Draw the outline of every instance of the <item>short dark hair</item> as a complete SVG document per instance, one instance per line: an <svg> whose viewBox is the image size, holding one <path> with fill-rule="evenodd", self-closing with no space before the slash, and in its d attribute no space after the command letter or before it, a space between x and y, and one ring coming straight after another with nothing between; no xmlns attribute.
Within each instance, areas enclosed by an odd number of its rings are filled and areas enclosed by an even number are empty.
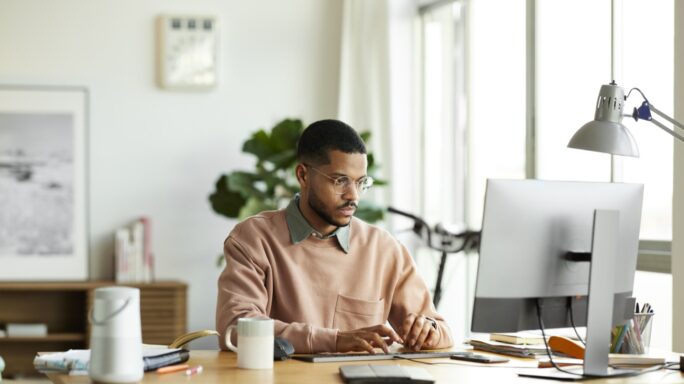
<svg viewBox="0 0 684 384"><path fill-rule="evenodd" d="M354 129L342 121L330 119L315 122L308 126L303 132L299 139L297 146L297 156L300 161L311 163L315 165L328 164L330 161L328 154L329 150L337 150L349 154L356 153L367 154L366 148L362 138Z"/></svg>

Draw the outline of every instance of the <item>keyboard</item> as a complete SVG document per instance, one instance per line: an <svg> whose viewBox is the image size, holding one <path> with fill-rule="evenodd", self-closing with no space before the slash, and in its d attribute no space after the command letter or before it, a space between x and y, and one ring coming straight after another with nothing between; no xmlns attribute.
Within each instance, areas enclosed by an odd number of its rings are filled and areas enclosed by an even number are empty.
<svg viewBox="0 0 684 384"><path fill-rule="evenodd" d="M408 352L382 353L371 354L367 353L331 353L309 354L299 354L290 356L294 359L309 362L334 362L357 361L382 360L405 359L418 359L441 358L447 358L454 354L454 351L441 352L409 351Z"/></svg>

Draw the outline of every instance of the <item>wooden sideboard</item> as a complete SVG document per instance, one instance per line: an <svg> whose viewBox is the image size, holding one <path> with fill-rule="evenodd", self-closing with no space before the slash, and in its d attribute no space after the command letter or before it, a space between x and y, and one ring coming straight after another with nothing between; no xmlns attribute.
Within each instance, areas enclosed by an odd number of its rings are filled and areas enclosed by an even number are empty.
<svg viewBox="0 0 684 384"><path fill-rule="evenodd" d="M94 290L99 287L108 286L127 286L139 288L141 292L140 303L142 334L143 342L149 344L169 344L177 337L187 332L187 285L181 282L163 281L146 284L118 284L107 281L95 281L91 282L0 282L0 329L8 323L42 323L47 325L48 335L44 337L0 337L0 354L7 363L3 376L36 374L32 362L38 351L64 351L70 349L83 349L89 346L90 325L87 319L93 304Z"/></svg>

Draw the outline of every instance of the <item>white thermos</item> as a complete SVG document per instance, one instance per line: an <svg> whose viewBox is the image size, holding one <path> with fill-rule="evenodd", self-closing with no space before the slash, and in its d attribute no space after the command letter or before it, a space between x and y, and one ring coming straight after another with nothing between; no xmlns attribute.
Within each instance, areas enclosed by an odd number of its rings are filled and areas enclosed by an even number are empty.
<svg viewBox="0 0 684 384"><path fill-rule="evenodd" d="M140 292L138 288L120 287L104 287L95 289L93 309L90 316L91 328L90 346L91 352L89 375L93 381L104 383L131 383L139 381L143 378L144 372L142 356L142 344L140 314Z"/></svg>

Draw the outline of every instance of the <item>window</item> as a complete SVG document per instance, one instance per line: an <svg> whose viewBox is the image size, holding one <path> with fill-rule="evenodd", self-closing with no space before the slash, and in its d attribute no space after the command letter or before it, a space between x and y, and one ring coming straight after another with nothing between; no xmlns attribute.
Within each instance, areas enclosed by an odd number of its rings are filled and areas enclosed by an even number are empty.
<svg viewBox="0 0 684 384"><path fill-rule="evenodd" d="M536 14L536 69L535 80L537 93L535 110L536 118L536 177L542 179L600 181L610 181L611 164L609 155L566 148L568 142L577 129L593 118L595 103L600 85L611 82L611 14L610 1L577 0L568 2L553 2L537 1Z"/></svg>
<svg viewBox="0 0 684 384"><path fill-rule="evenodd" d="M469 45L468 57L469 63L468 76L470 80L468 98L469 108L467 200L467 223L470 228L479 229L481 225L486 178L525 178L525 139L526 135L525 114L526 89L525 0L480 0L470 2L468 39ZM506 32L493 33L493 29Z"/></svg>
<svg viewBox="0 0 684 384"><path fill-rule="evenodd" d="M593 118L593 110L600 85L609 83L613 78L628 92L631 87L639 87L656 107L671 115L673 110L674 40L673 0L623 0L612 10L610 1L579 0L571 2L549 2L537 1L536 68L537 99L536 112L536 169L538 178L643 183L645 187L640 236L642 240L642 257L654 257L652 253L644 256L644 250L663 247L652 240L671 241L672 215L672 190L673 139L650 123L643 121L637 123L626 116L623 121L635 138L640 151L640 158L614 157L612 168L610 155L566 149L567 142L577 129ZM647 301L665 311L671 307L671 275L640 271L635 275L634 296L641 301ZM671 315L661 312L654 320L652 345L669 350L671 346ZM625 113L631 113L632 108L641 105L642 97L634 91L627 100ZM618 27L611 31L611 11L615 14ZM582 28L576 28L577 20L582 20ZM611 38L615 54L611 60Z"/></svg>
<svg viewBox="0 0 684 384"><path fill-rule="evenodd" d="M633 87L639 87L654 106L668 115L673 117L674 101L674 20L673 16L674 4L673 0L646 1L642 0L623 0L622 54L618 72L622 73L622 82L626 92ZM641 234L642 239L672 241L672 210L673 138L654 125L645 121L635 122L631 119L625 117L624 122L634 136L640 151L640 158L620 158L621 165L616 171L615 179L620 181L645 183L645 187ZM633 91L627 102L628 108L638 107L644 99Z"/></svg>
<svg viewBox="0 0 684 384"><path fill-rule="evenodd" d="M645 184L641 237L655 251L648 255L640 255L639 268L654 271L649 265L670 265L668 253L672 223L672 165L673 139L648 122L635 123L628 118L623 120L635 137L641 153L638 159L622 158L566 148L569 139L579 127L592 119L599 88L614 79L627 90L638 86L656 107L672 116L673 108L674 0L580 0L564 2L513 0L472 0L431 7L422 13L423 133L424 213L430 222L464 222L472 230L480 227L487 178L516 178L533 177L542 179L635 182ZM634 294L640 300L671 302L671 275L640 271L635 278ZM445 297L472 296L476 262L460 266L444 275L462 281L445 284ZM656 317L652 345L669 349L671 336L671 316L663 313ZM459 44L465 44L465 82L458 82L461 70ZM641 104L641 96L632 93L626 105L630 109ZM461 43L458 26L466 20L465 43ZM468 330L470 313L463 320L454 321ZM529 84L533 86L533 99L526 96ZM452 306L449 311L462 311L462 307ZM467 97L460 96L465 88Z"/></svg>
<svg viewBox="0 0 684 384"><path fill-rule="evenodd" d="M467 154L467 139L466 132L467 122L465 48L466 7L464 2L455 1L450 3L429 6L421 11L420 30L422 54L420 79L422 99L421 108L421 118L422 134L420 146L422 155L420 176L422 217L432 225L436 223L463 224L465 219L465 186ZM456 338L464 338L469 320L469 289L468 277L471 276L468 259L460 256L449 257L444 271L443 296L448 304L438 307L450 324ZM423 247L416 255L417 265L428 285L434 287L441 254Z"/></svg>

